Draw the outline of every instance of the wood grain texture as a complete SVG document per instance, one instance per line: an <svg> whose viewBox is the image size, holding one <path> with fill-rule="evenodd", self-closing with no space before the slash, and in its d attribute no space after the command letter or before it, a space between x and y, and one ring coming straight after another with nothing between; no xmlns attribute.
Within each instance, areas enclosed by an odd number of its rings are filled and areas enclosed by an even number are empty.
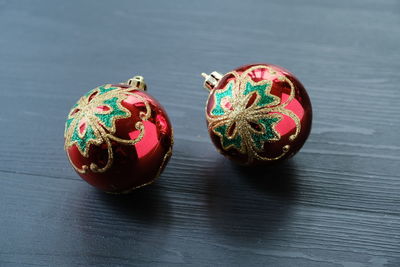
<svg viewBox="0 0 400 267"><path fill-rule="evenodd" d="M400 266L400 110L399 77L400 63L400 1L391 0L313 1L182 1L0 1L0 94L2 106L0 110L0 266L148 266L190 265L209 266ZM147 81L150 93L164 105L172 121L175 132L175 145L172 159L158 182L124 197L109 196L95 190L79 178L70 167L63 150L63 133L66 114L77 99L88 90L104 83L124 81L135 74L142 74ZM296 74L308 90L314 108L314 121L311 136L301 152L284 165L265 169L245 169L232 164L217 153L211 143L205 126L204 109L207 93L202 89L200 73L216 70L226 72L244 63L268 62L283 66Z"/></svg>

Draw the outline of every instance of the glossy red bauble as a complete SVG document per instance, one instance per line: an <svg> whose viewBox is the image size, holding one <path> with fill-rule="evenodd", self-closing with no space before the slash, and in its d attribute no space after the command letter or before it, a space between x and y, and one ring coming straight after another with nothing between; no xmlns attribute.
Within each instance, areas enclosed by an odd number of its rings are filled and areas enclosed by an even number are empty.
<svg viewBox="0 0 400 267"><path fill-rule="evenodd" d="M72 166L81 177L90 184L103 191L114 193L127 193L134 189L151 183L159 176L169 159L172 152L173 136L171 124L165 111L157 101L145 92L146 87L142 77L138 76L126 84L108 84L95 88L80 98L70 111L67 119L65 131L65 149Z"/></svg>
<svg viewBox="0 0 400 267"><path fill-rule="evenodd" d="M292 156L302 147L310 132L312 120L312 112L311 103L306 91L303 86L293 74L278 66L267 64L253 64L240 67L224 75L214 72L209 75L205 75L205 87L210 90L206 108L207 123L210 136L217 149L224 155L240 164L249 165L262 165L281 161Z"/></svg>

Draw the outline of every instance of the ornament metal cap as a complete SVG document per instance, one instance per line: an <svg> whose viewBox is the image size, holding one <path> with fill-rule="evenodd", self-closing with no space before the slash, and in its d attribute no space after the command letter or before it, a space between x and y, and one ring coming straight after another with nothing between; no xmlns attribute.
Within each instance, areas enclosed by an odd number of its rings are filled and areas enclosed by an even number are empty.
<svg viewBox="0 0 400 267"><path fill-rule="evenodd" d="M147 86L144 80L143 76L134 76L134 77L130 79L125 83L128 85L134 87L138 87L136 88L143 91L147 91Z"/></svg>
<svg viewBox="0 0 400 267"><path fill-rule="evenodd" d="M205 73L200 74L205 78L203 85L204 88L210 91L211 90L215 87L223 76L222 74L216 71L214 71L209 75Z"/></svg>

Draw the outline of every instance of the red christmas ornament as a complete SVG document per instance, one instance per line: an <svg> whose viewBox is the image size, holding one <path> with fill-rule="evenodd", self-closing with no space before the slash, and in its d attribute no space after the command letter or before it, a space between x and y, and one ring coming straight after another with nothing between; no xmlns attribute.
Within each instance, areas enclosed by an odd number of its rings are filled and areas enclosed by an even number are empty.
<svg viewBox="0 0 400 267"><path fill-rule="evenodd" d="M152 183L161 173L168 161L172 153L173 137L172 127L165 111L159 103L145 92L146 84L141 76L136 76L124 84L108 84L97 87L81 97L71 110L66 121L65 134L65 149L71 164L77 173L88 183L101 190L113 193L127 193L136 188Z"/></svg>
<svg viewBox="0 0 400 267"><path fill-rule="evenodd" d="M247 165L261 165L281 161L291 157L302 147L310 132L312 120L312 112L311 103L306 91L303 86L293 74L278 66L267 64L253 64L240 67L224 75L214 72L209 75L202 73L205 78L204 86L210 90L206 108L207 123L210 136L217 149L224 155L240 164Z"/></svg>

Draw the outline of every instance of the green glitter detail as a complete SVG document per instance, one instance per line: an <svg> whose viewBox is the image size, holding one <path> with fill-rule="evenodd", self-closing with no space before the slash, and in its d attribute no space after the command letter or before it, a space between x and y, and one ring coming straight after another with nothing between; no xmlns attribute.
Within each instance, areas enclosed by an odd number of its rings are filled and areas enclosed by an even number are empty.
<svg viewBox="0 0 400 267"><path fill-rule="evenodd" d="M216 92L214 96L216 105L214 109L211 112L212 115L220 116L225 114L225 112L221 105L221 100L226 97L228 96L232 97L232 95L233 83L229 83L227 89L221 92Z"/></svg>
<svg viewBox="0 0 400 267"><path fill-rule="evenodd" d="M127 113L119 108L117 103L118 99L117 97L113 97L113 98L103 101L103 103L111 107L112 109L112 111L110 113L106 114L95 114L105 126L111 128L113 124L112 124L114 117L119 116L125 116L128 114Z"/></svg>
<svg viewBox="0 0 400 267"><path fill-rule="evenodd" d="M258 123L264 126L265 130L265 132L261 134L252 134L252 138L256 147L259 149L261 149L263 145L264 141L271 140L277 137L275 132L273 128L273 124L279 121L279 118L263 118L258 120Z"/></svg>
<svg viewBox="0 0 400 267"><path fill-rule="evenodd" d="M65 131L66 133L69 128L71 124L74 120L74 118L71 118L66 120L66 121Z"/></svg>
<svg viewBox="0 0 400 267"><path fill-rule="evenodd" d="M272 96L265 94L265 92L271 85L270 81L263 85L259 85L253 86L249 81L248 83L247 81L245 90L243 94L246 95L247 95L253 92L257 92L260 97L260 98L257 104L258 106L262 107L271 103L274 102L275 98Z"/></svg>
<svg viewBox="0 0 400 267"><path fill-rule="evenodd" d="M71 124L74 120L76 118L67 118L65 127L65 131L66 133L69 128ZM71 109L70 113L78 107L78 106L77 102L76 105L75 103Z"/></svg>
<svg viewBox="0 0 400 267"><path fill-rule="evenodd" d="M113 90L118 89L118 87L114 87L106 88L104 86L100 86L99 88L98 86L99 91L99 95L101 95Z"/></svg>
<svg viewBox="0 0 400 267"><path fill-rule="evenodd" d="M99 91L98 95L101 95L113 90L117 89L120 87L115 87L105 88L106 85L101 85L103 86L100 86L91 90L87 93L85 95L86 98L90 97L94 92L98 90Z"/></svg>
<svg viewBox="0 0 400 267"><path fill-rule="evenodd" d="M78 132L79 130L78 124L74 130L73 134L71 138L72 141L76 141L78 146L80 149L80 150L85 152L87 147L88 142L93 139L97 139L97 138L91 126L89 125L88 124L84 135L83 138L80 137Z"/></svg>
<svg viewBox="0 0 400 267"><path fill-rule="evenodd" d="M214 129L214 130L222 135L222 145L225 149L226 148L231 145L232 145L238 149L240 149L242 141L242 140L241 136L237 135L236 137L231 139L227 137L227 133L226 132L228 127L227 125L223 125Z"/></svg>

